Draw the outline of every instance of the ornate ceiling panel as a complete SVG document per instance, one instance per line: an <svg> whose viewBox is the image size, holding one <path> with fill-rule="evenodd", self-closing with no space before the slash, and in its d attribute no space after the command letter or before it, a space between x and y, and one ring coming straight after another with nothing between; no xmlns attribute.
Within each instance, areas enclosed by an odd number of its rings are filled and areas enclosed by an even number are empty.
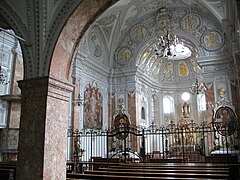
<svg viewBox="0 0 240 180"><path fill-rule="evenodd" d="M104 63L104 66L119 68L126 68L137 67L142 69L145 75L158 82L170 82L174 83L182 81L183 82L188 81L195 77L201 66L207 62L212 62L216 65L219 58L220 65L223 61L221 57L229 57L229 52L226 45L226 36L223 30L223 26L220 22L225 18L226 5L226 1L202 0L204 1L174 0L149 0L145 1L137 0L125 0L117 3L101 16L92 27L91 34L97 29L99 33L95 33L94 39L89 35L89 41L93 42L89 50L96 59L101 59L100 50L97 52L96 46L106 51L103 53L108 55L102 59L109 59ZM170 58L166 58L163 56L156 55L154 46L157 42L157 37L165 35L168 29L179 38L186 48L190 49L191 53ZM161 12L161 7L165 7L167 11Z"/></svg>

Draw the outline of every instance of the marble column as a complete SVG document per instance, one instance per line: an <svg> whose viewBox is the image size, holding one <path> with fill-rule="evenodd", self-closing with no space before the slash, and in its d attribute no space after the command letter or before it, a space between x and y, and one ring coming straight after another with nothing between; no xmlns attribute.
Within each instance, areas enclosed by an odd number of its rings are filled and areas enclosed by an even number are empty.
<svg viewBox="0 0 240 180"><path fill-rule="evenodd" d="M66 160L68 119L68 111L70 94L73 90L73 86L67 83L59 81L50 77L39 78L19 81L19 86L22 92L21 116L20 123L20 133L19 137L17 179L20 180L61 179L66 179Z"/></svg>

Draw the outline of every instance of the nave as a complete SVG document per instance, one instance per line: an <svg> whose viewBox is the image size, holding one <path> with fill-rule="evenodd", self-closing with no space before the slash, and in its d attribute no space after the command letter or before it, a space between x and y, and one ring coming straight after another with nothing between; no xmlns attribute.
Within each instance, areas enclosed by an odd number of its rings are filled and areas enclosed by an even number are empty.
<svg viewBox="0 0 240 180"><path fill-rule="evenodd" d="M100 165L108 162L89 162L94 155L104 157L127 149L140 154L141 148L145 148L146 161L160 165L178 160L182 163L213 163L218 166L221 153L225 156L222 160L230 167L232 154L237 155L233 158L239 163L240 133L235 130L240 128L239 118L240 114L240 49L239 0L106 0L102 1L90 0L57 0L51 1L9 0L0 0L0 7L0 114L0 179L37 180L66 180L66 167L72 163L74 168L80 168L82 172L72 171L67 174L81 173L82 179L87 179L86 164ZM126 135L113 138L108 144L102 134L97 139L90 139L88 134L78 141L78 148L66 137L68 129L90 132L120 129L131 127L144 128L150 133L140 139L129 136L123 140ZM161 174L149 177L132 171L132 177L128 174L122 178L168 178ZM124 174L111 174L107 168L109 178L118 179ZM178 128L173 132L163 128L170 124ZM122 119L118 114L121 110L127 115L128 119ZM195 124L207 124L200 132ZM91 176L100 179L99 168L96 176L91 170ZM179 174L169 178L186 178L180 176L191 173ZM240 177L237 175L230 176L233 169L229 167L228 177ZM207 135L205 130L214 127L214 131ZM85 150L85 154L80 161L78 154ZM196 174L194 178L207 179ZM239 166L235 167L234 173L239 172ZM146 129L153 124L156 129ZM135 162L125 161L126 165ZM196 127L196 134L191 132ZM146 144L142 145L144 137ZM134 163L141 165L142 161ZM106 146L98 143L102 141ZM102 173L102 179L106 179Z"/></svg>

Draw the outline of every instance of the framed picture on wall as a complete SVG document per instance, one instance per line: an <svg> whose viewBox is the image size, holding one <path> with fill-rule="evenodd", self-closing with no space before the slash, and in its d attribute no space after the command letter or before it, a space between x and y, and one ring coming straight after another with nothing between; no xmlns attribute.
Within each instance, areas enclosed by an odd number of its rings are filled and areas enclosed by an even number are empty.
<svg viewBox="0 0 240 180"><path fill-rule="evenodd" d="M90 84L88 85L90 86L86 87L84 94L84 101L83 118L84 116L83 126L84 128L95 129L102 129L103 113L103 98L102 94L100 90L96 85L94 86Z"/></svg>
<svg viewBox="0 0 240 180"><path fill-rule="evenodd" d="M235 131L237 126L237 117L235 111L229 106L221 106L217 108L214 114L213 124L216 129L220 134L224 136L228 136L232 135Z"/></svg>
<svg viewBox="0 0 240 180"><path fill-rule="evenodd" d="M127 131L130 125L130 122L128 116L125 114L119 114L115 117L114 122L114 126L117 131L116 137L119 139L125 139L128 135L128 133L124 132L123 134L122 131Z"/></svg>

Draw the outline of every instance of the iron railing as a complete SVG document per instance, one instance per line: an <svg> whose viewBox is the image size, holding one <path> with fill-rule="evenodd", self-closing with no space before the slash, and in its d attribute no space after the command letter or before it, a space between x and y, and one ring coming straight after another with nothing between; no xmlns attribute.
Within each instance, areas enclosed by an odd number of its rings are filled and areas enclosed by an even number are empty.
<svg viewBox="0 0 240 180"><path fill-rule="evenodd" d="M86 161L91 162L99 158L103 158L107 161L119 160L125 162L131 161L132 162L141 162L139 161L150 162L214 162L235 163L239 163L239 129L237 123L231 131L226 127L221 129L217 129L214 124L210 123L209 124L205 123L198 125L192 122L189 124L180 125L170 124L166 126L157 127L154 123L148 128L142 128L126 127L115 129L111 131L107 130L75 130L69 129L68 134L68 161ZM86 150L82 154L80 149L78 148Z"/></svg>

